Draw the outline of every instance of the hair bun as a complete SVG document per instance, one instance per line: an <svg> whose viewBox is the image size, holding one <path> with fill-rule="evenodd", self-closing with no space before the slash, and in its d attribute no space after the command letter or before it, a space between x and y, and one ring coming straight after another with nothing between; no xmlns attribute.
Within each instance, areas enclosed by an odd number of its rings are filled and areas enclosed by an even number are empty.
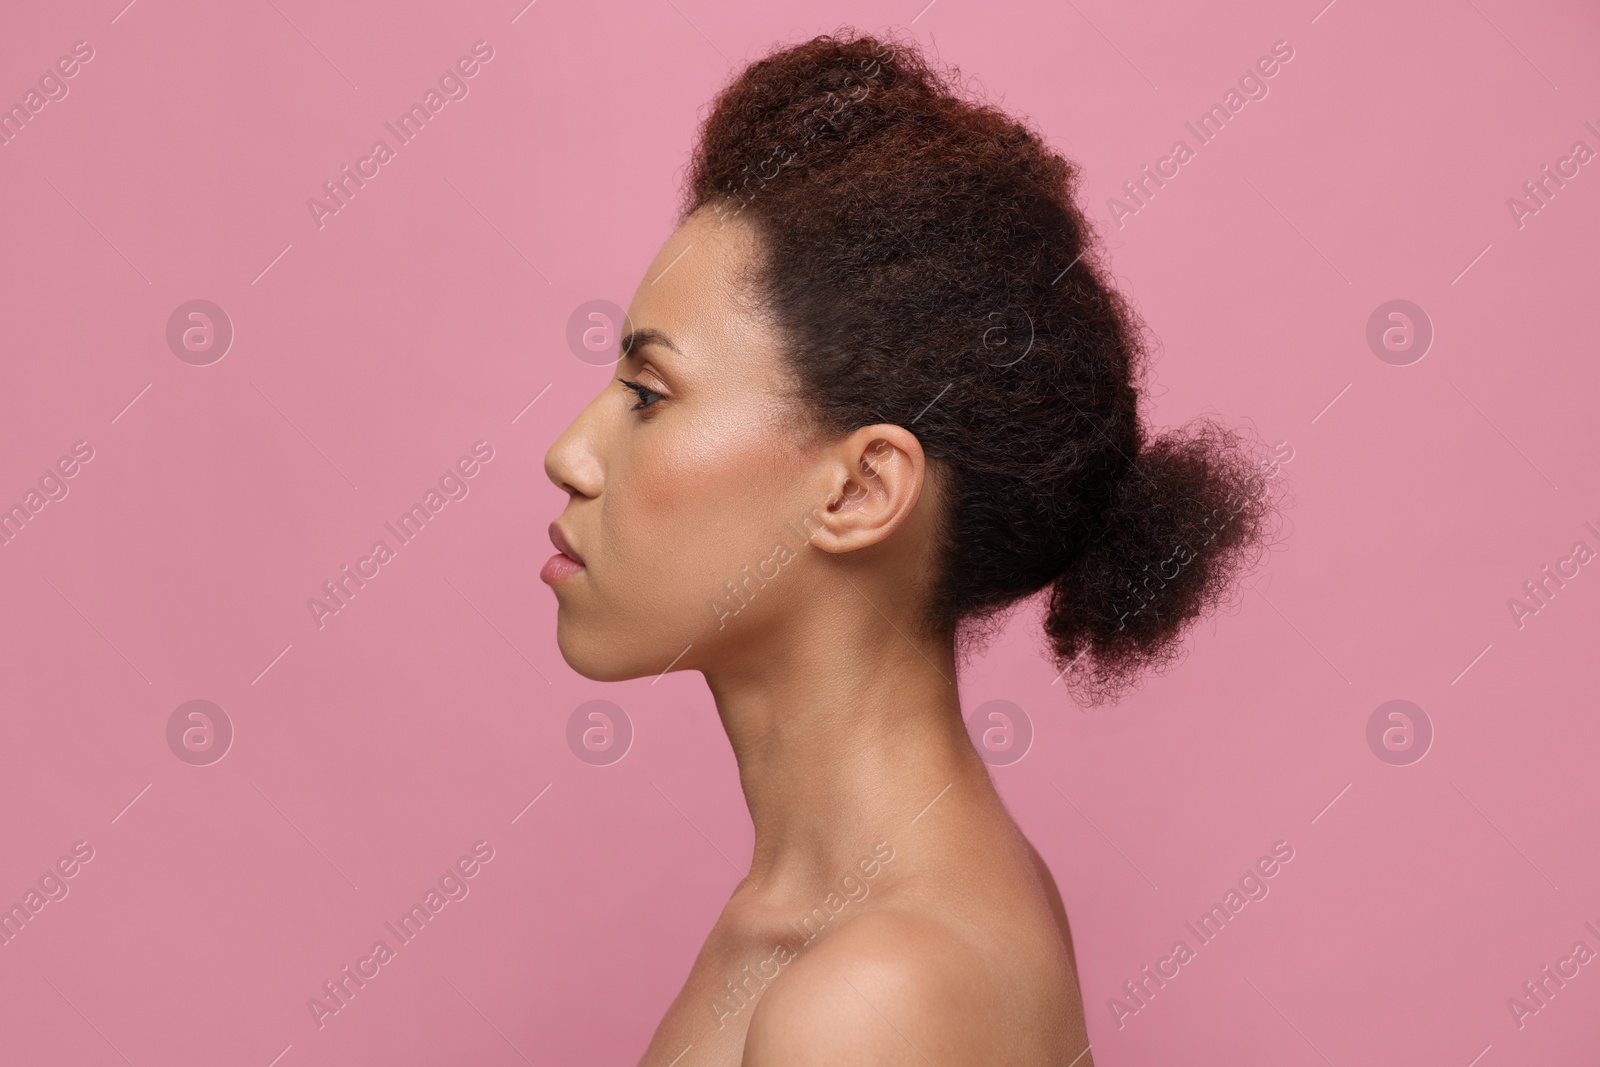
<svg viewBox="0 0 1600 1067"><path fill-rule="evenodd" d="M1101 528L1052 585L1043 625L1069 690L1092 706L1112 699L1147 670L1163 668L1181 655L1181 640L1189 622L1212 611L1229 592L1237 576L1254 564L1265 547L1261 536L1278 503L1277 459L1263 464L1237 433L1204 418L1151 440L1115 485L1099 520Z"/></svg>

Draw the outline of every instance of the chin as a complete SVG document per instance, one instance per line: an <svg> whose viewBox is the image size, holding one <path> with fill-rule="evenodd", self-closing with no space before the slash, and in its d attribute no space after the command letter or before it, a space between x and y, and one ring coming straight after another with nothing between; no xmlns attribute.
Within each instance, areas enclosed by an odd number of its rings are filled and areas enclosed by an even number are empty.
<svg viewBox="0 0 1600 1067"><path fill-rule="evenodd" d="M563 659L572 670L588 680L599 682L616 682L656 675L671 656L661 659L652 666L646 664L643 659L618 649L615 640L607 640L605 634L591 631L580 635L574 632L575 628L557 621L557 643Z"/></svg>

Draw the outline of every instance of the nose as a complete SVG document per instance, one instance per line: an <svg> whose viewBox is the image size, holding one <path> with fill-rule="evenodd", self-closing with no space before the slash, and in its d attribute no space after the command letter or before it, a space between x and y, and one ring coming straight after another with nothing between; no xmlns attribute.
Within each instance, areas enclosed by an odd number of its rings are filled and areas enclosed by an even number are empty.
<svg viewBox="0 0 1600 1067"><path fill-rule="evenodd" d="M546 475L556 487L572 496L595 497L599 495L603 481L603 469L599 459L599 437L596 419L600 402L605 394L603 389L569 424L547 450L544 461Z"/></svg>

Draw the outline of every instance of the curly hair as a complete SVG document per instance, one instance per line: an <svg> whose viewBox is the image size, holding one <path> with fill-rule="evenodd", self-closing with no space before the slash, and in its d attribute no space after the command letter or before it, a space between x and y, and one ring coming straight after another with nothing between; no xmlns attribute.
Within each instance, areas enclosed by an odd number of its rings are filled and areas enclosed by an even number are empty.
<svg viewBox="0 0 1600 1067"><path fill-rule="evenodd" d="M702 124L685 181L679 221L702 209L752 222L762 245L757 287L783 338L801 404L814 426L838 433L885 421L910 428L939 470L942 506L927 624L967 654L1002 625L1006 609L1049 587L1043 632L1075 698L1092 705L1114 698L1143 672L1176 659L1187 624L1217 607L1240 570L1255 561L1274 502L1260 464L1240 436L1205 418L1152 437L1137 414L1148 361L1142 321L1110 284L1093 227L1076 204L1080 171L1027 125L961 91L957 73L939 70L912 45L844 31L771 52L748 66L718 95Z"/></svg>

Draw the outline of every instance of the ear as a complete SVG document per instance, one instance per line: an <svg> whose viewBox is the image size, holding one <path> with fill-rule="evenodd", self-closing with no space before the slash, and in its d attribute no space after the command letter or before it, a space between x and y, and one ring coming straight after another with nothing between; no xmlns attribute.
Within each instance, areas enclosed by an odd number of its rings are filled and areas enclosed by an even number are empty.
<svg viewBox="0 0 1600 1067"><path fill-rule="evenodd" d="M827 552L836 553L855 551L884 541L907 520L921 496L927 475L927 461L917 437L905 428L891 424L878 424L854 430L829 449L825 462L830 494L810 543Z"/></svg>

